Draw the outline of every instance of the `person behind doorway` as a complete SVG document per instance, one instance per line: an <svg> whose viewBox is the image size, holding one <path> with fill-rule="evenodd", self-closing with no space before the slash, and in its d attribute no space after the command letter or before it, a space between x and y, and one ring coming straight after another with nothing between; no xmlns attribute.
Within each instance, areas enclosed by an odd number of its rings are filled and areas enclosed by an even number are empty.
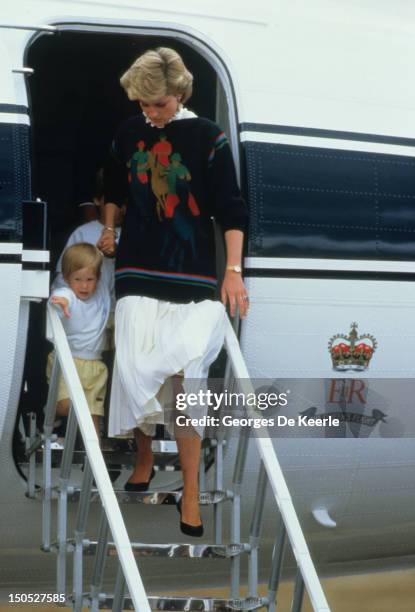
<svg viewBox="0 0 415 612"><path fill-rule="evenodd" d="M56 276L54 282L54 286L56 286L64 284L62 273L62 262L63 252L69 247L74 244L82 242L89 243L96 246L101 236L105 226L105 211L102 178L103 169L99 169L96 176L95 195L93 199L94 203L98 212L98 217L82 224L73 231L69 237L56 265ZM105 256L103 260L101 271L101 282L107 283L111 297L111 311L113 312L115 308L114 277L114 257ZM114 234L116 243L118 243L121 231L121 227L125 212L125 203L117 212L114 221Z"/></svg>
<svg viewBox="0 0 415 612"><path fill-rule="evenodd" d="M91 201L81 202L78 206L79 216L82 224L88 223L88 222L101 219L100 218L101 207L104 201L103 186L103 169L101 168L95 173L95 184L93 189L94 193Z"/></svg>
<svg viewBox="0 0 415 612"><path fill-rule="evenodd" d="M95 197L93 201L88 201L80 203L78 207L82 223L86 223L94 220L99 219L99 203L95 201Z"/></svg>

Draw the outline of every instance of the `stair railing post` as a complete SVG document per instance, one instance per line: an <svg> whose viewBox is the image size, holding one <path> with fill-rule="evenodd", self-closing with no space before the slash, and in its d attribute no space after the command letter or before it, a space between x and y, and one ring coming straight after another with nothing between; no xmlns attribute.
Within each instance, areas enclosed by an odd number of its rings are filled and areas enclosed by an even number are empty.
<svg viewBox="0 0 415 612"><path fill-rule="evenodd" d="M223 476L224 472L223 461L223 452L225 444L225 431L223 425L217 429L215 444L215 469L214 473L215 485L215 490L220 491L224 490L224 480ZM223 543L223 503L219 503L213 506L214 533L215 543L219 545ZM223 382L223 389L226 390L230 387L231 380L233 380L232 375L231 361L228 355L225 367ZM224 413L224 406L222 401L219 411L219 418L223 417Z"/></svg>
<svg viewBox="0 0 415 612"><path fill-rule="evenodd" d="M268 612L276 612L276 600L279 584L285 547L286 535L286 531L284 523L280 515L280 520L272 556L271 568L268 586Z"/></svg>
<svg viewBox="0 0 415 612"><path fill-rule="evenodd" d="M110 531L108 522L104 508L102 508L100 522L98 539L94 562L90 589L91 597L91 612L97 612L99 608L99 597L102 586L108 544Z"/></svg>
<svg viewBox="0 0 415 612"><path fill-rule="evenodd" d="M231 534L231 544L240 544L240 523L241 519L240 510L240 493L235 491L232 499ZM240 592L240 555L232 556L230 561L231 567L231 598L239 598Z"/></svg>
<svg viewBox="0 0 415 612"><path fill-rule="evenodd" d="M46 551L50 551L51 537L51 514L52 510L51 506L52 498L52 469L51 446L51 441L55 417L58 388L58 384L60 373L60 365L55 352L52 369L47 402L45 407L44 424L44 446L42 462L43 489L42 512L42 548Z"/></svg>
<svg viewBox="0 0 415 612"><path fill-rule="evenodd" d="M291 611L292 612L301 612L302 605L304 593L304 583L300 569L297 567L296 579L295 581Z"/></svg>
<svg viewBox="0 0 415 612"><path fill-rule="evenodd" d="M251 523L249 543L250 545L248 574L248 596L253 597L258 597L258 549L263 518L263 514L268 480L265 468L263 462L261 461L255 500L254 510Z"/></svg>
<svg viewBox="0 0 415 612"><path fill-rule="evenodd" d="M58 383L61 369L57 355L55 352L54 356L49 387L49 391L45 408L44 417L44 422L43 427L45 436L49 436L52 434L55 418L58 387Z"/></svg>
<svg viewBox="0 0 415 612"><path fill-rule="evenodd" d="M124 575L121 565L119 563L117 574L115 586L113 604L112 608L112 612L122 612L124 605L126 583Z"/></svg>
<svg viewBox="0 0 415 612"><path fill-rule="evenodd" d="M35 497L35 487L36 465L36 450L30 454L29 459L28 473L27 486L27 493L28 497L33 498ZM26 438L26 452L31 448L35 441L36 437L36 414L32 412L28 414L29 418L29 439Z"/></svg>
<svg viewBox="0 0 415 612"><path fill-rule="evenodd" d="M249 430L245 427L241 427L239 431L239 437L232 484L233 494L231 505L232 512L231 517L231 543L236 544L241 544L241 486L244 472L249 440ZM240 590L240 554L231 558L231 598L239 598Z"/></svg>
<svg viewBox="0 0 415 612"><path fill-rule="evenodd" d="M224 489L223 478L223 440L219 437L216 442L215 447L215 490L220 491ZM215 538L215 544L222 544L223 540L223 503L217 503L213 505L214 530Z"/></svg>
<svg viewBox="0 0 415 612"><path fill-rule="evenodd" d="M78 508L75 531L75 547L73 561L73 577L74 609L75 612L81 612L83 600L83 558L84 540L91 498L91 493L93 478L92 471L87 456L85 456L84 470L80 498Z"/></svg>
<svg viewBox="0 0 415 612"><path fill-rule="evenodd" d="M69 479L72 465L77 429L77 424L75 412L71 406L70 406L67 424L64 449L62 457L59 484L58 519L57 524L57 541L58 545L57 564L57 593L62 594L66 594L66 571L67 549L67 500Z"/></svg>

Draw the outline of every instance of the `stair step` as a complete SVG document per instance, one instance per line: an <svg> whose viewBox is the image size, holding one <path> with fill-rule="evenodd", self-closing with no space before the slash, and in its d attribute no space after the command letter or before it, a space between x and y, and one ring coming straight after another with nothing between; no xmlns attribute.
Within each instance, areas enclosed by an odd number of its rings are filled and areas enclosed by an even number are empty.
<svg viewBox="0 0 415 612"><path fill-rule="evenodd" d="M158 491L136 492L127 492L122 489L115 489L114 492L120 504L168 505L175 505L181 497L183 491ZM211 505L224 502L232 498L232 494L230 491L219 491L201 492L199 495L199 505ZM78 502L80 498L81 487L77 486L68 486L67 498L68 502ZM92 488L91 503L101 502L97 488ZM39 488L35 492L34 498L39 499L43 499L43 489ZM55 499L59 494L59 487L53 487L52 494Z"/></svg>
<svg viewBox="0 0 415 612"><path fill-rule="evenodd" d="M142 557L195 558L231 558L250 551L250 544L231 544L227 545L205 544L176 544L172 543L166 544L150 544L146 543L132 542L131 545L135 556ZM95 554L97 547L97 541L84 540L84 547L83 551L84 555L90 556ZM117 556L116 548L113 542L109 542L107 549L107 556ZM67 540L68 550L72 550L75 545L75 540Z"/></svg>
<svg viewBox="0 0 415 612"><path fill-rule="evenodd" d="M104 449L102 452L106 464L112 469L131 468L135 465L135 451L121 451ZM155 471L166 471L171 472L176 471L180 471L180 467L177 455L169 451L167 452L154 452L154 467ZM59 467L61 463L63 447L59 442L52 442L51 455L52 467ZM73 465L83 465L85 458L85 451L81 450L75 450L73 456ZM36 452L36 461L41 464L43 453L43 448L39 448ZM21 467L29 464L25 463Z"/></svg>
<svg viewBox="0 0 415 612"><path fill-rule="evenodd" d="M149 596L148 600L152 610L178 612L213 612L246 611L257 610L265 607L268 603L266 598L257 597L253 598L237 598L231 599L200 597L177 597ZM112 609L113 599L112 595L102 593L99 598L98 609ZM135 610L131 599L126 597L124 601L123 610ZM83 605L90 608L91 600L85 593ZM71 596L67 600L67 605L71 606L74 600Z"/></svg>
<svg viewBox="0 0 415 612"><path fill-rule="evenodd" d="M129 439L106 439L103 443L102 453L106 463L116 465L122 467L130 468L134 466L136 457L135 448L133 441ZM180 471L176 441L166 440L153 440L152 445L155 461L154 467L156 471ZM51 442L51 451L52 467L56 467L60 466L62 455L64 448L64 440L59 439ZM85 450L81 448L76 448L73 457L73 465L83 465L85 456ZM44 445L43 444L36 450L36 458L40 463L42 460Z"/></svg>
<svg viewBox="0 0 415 612"><path fill-rule="evenodd" d="M183 491L158 491L136 492L127 492L122 489L115 489L114 492L119 503L123 504L127 503L134 504L157 505L175 505L181 497ZM223 502L231 498L231 491L212 491L210 492L201 492L199 495L199 505L211 505ZM68 502L75 502L79 501L81 491L81 487L77 487L69 486L67 494ZM100 502L99 494L97 488L92 488L91 502ZM35 493L35 498L43 498L43 489L38 489ZM59 492L59 487L54 487L53 490L54 497L58 496Z"/></svg>
<svg viewBox="0 0 415 612"><path fill-rule="evenodd" d="M112 452L126 454L131 453L135 453L135 445L132 439L120 439L108 438L103 440L103 452L110 453ZM152 440L152 450L155 453L170 454L178 454L177 443L173 440ZM62 451L64 448L64 439L59 438L51 441L51 449ZM42 450L44 446L41 442L38 450ZM76 449L80 452L85 452L81 449Z"/></svg>

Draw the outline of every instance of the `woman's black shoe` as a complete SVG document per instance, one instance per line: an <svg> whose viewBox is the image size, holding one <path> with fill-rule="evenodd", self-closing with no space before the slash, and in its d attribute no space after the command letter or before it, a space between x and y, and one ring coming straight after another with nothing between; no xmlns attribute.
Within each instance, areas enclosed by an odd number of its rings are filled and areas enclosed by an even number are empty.
<svg viewBox="0 0 415 612"><path fill-rule="evenodd" d="M193 537L202 537L204 532L203 524L197 525L198 526L193 526L184 522L180 520L180 529L183 534ZM176 505L177 509L180 514L181 519L181 497Z"/></svg>
<svg viewBox="0 0 415 612"><path fill-rule="evenodd" d="M155 475L155 471L153 467L152 469L149 480L146 482L141 482L135 483L127 482L124 486L124 490L130 492L144 492L148 490L151 481L154 477Z"/></svg>

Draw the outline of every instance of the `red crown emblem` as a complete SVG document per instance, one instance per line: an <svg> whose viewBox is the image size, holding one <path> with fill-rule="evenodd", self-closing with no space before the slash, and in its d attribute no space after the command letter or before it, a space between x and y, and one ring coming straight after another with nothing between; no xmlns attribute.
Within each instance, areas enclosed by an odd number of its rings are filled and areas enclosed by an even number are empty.
<svg viewBox="0 0 415 612"><path fill-rule="evenodd" d="M357 328L357 323L352 323L349 335L339 334L334 335L330 340L328 344L328 348L331 355L334 370L365 370L368 366L371 359L377 347L377 342L373 335L367 334L358 335Z"/></svg>

